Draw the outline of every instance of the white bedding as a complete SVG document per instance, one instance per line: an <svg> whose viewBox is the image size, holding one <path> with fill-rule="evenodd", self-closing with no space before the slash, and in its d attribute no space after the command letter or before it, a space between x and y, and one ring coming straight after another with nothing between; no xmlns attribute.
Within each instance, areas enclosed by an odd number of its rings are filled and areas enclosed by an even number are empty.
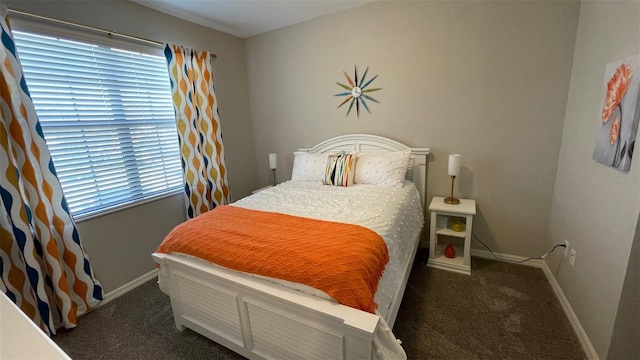
<svg viewBox="0 0 640 360"><path fill-rule="evenodd" d="M233 205L250 209L270 211L311 218L354 224L366 227L378 233L387 244L390 259L385 269L375 297L379 314L386 320L394 297L415 243L424 221L419 194L413 183L405 181L402 187L396 187L360 184L348 187L330 186L315 182L289 181L237 201ZM316 295L328 298L326 294L303 285L299 286L279 281L275 281L284 285Z"/></svg>
<svg viewBox="0 0 640 360"><path fill-rule="evenodd" d="M231 205L257 210L270 211L311 218L354 224L364 226L378 233L386 242L389 252L389 260L377 289L375 300L378 305L377 313L382 317L374 336L374 359L383 360L406 360L407 356L387 324L390 308L395 295L399 288L406 265L415 246L424 221L419 193L413 183L405 181L402 187L390 187L360 184L348 187L330 186L319 183L298 181L289 181L267 189L235 202ZM239 275L259 277L302 292L334 301L326 293L308 286L252 274L238 272ZM162 278L159 282L162 289ZM178 254L182 256L192 257L188 255Z"/></svg>

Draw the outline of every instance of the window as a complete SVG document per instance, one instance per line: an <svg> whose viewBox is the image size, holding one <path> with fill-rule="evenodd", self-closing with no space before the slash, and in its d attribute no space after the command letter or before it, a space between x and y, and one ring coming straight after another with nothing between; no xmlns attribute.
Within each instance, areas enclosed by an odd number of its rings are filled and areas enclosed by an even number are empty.
<svg viewBox="0 0 640 360"><path fill-rule="evenodd" d="M25 78L71 212L79 218L179 191L182 184L182 173L174 113L166 61L163 56L140 53L95 44L20 31L13 31Z"/></svg>

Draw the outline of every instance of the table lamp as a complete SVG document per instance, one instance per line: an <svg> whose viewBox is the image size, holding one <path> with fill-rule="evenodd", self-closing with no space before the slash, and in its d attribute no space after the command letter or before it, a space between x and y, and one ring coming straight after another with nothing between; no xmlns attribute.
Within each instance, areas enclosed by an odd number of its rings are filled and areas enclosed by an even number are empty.
<svg viewBox="0 0 640 360"><path fill-rule="evenodd" d="M269 166L273 173L273 184L275 187L276 183L276 178L277 158L277 154L275 153L270 153L269 156Z"/></svg>
<svg viewBox="0 0 640 360"><path fill-rule="evenodd" d="M451 154L449 156L448 169L448 173L451 177L451 196L445 198L444 201L447 204L452 204L452 205L461 203L459 199L454 197L454 185L455 177L459 175L460 169L460 164L461 154Z"/></svg>

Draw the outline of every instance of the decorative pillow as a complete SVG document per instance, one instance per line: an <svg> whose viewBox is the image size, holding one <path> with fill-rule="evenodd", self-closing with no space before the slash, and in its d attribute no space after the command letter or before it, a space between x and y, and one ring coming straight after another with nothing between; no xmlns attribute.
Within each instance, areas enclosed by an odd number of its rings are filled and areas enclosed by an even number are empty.
<svg viewBox="0 0 640 360"><path fill-rule="evenodd" d="M356 165L356 154L341 154L339 155L329 155L326 162L326 167L324 173L324 178L323 182L325 185L350 186L354 184L354 176Z"/></svg>
<svg viewBox="0 0 640 360"><path fill-rule="evenodd" d="M301 152L294 152L294 162L291 180L298 181L303 181L322 182L324 178L324 172L328 155L328 154Z"/></svg>
<svg viewBox="0 0 640 360"><path fill-rule="evenodd" d="M371 184L391 186L401 186L406 175L410 157L410 150L395 152L370 152L360 153L357 160L357 166L354 181L357 184Z"/></svg>

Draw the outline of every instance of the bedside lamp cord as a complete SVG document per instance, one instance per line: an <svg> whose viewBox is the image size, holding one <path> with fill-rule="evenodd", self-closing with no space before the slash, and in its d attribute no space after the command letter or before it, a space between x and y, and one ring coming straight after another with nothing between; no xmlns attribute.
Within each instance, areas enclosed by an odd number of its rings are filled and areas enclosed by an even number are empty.
<svg viewBox="0 0 640 360"><path fill-rule="evenodd" d="M518 261L500 258L495 255L491 249L474 234L472 232L472 236L477 240L485 247L486 247L493 256L496 259L502 261L514 263L523 263L527 261L534 260L541 260L545 258L551 253L558 247L566 247L566 245L564 244L558 244L552 247L552 249L544 254L538 257L533 258L529 258Z"/></svg>
<svg viewBox="0 0 640 360"><path fill-rule="evenodd" d="M549 251L542 255L538 257L533 258L529 258L518 261L500 258L496 256L492 249L488 247L485 243L472 232L472 236L477 240L486 248L487 248L494 258L497 260L514 263L523 263L527 261L534 260L542 260L544 259L550 254L558 247L561 247L566 248L566 244L558 244L553 246L550 251ZM466 223L463 218L462 220L466 225Z"/></svg>

